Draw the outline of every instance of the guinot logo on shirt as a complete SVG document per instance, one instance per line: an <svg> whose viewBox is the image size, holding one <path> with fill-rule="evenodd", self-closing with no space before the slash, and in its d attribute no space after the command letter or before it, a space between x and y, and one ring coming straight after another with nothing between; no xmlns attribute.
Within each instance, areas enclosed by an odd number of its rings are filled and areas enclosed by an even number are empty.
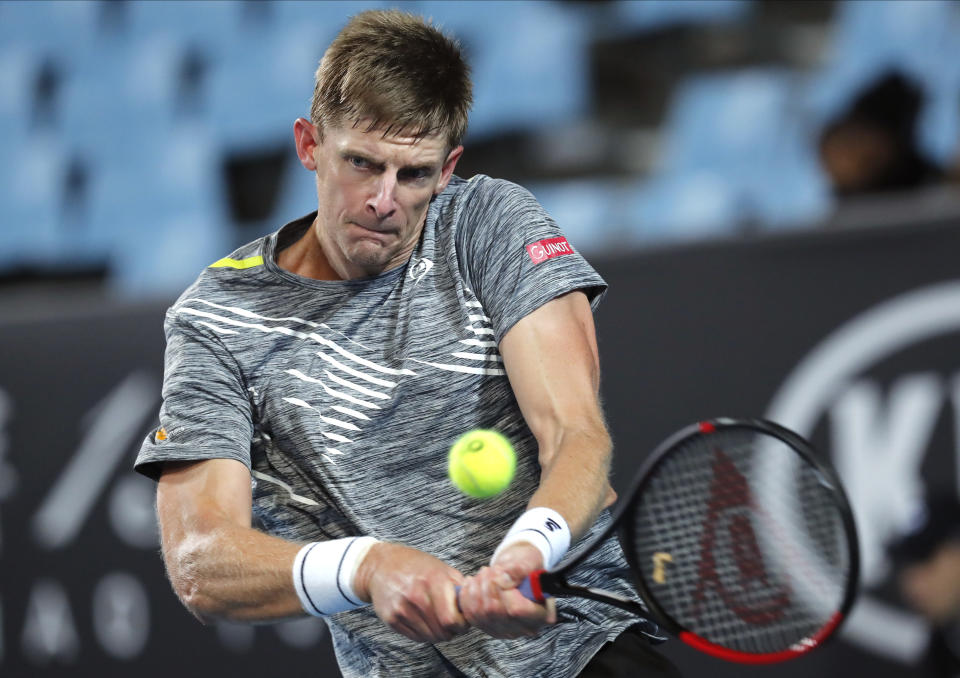
<svg viewBox="0 0 960 678"><path fill-rule="evenodd" d="M526 250L534 265L555 257L574 253L573 249L565 237L561 237L546 239L527 245Z"/></svg>

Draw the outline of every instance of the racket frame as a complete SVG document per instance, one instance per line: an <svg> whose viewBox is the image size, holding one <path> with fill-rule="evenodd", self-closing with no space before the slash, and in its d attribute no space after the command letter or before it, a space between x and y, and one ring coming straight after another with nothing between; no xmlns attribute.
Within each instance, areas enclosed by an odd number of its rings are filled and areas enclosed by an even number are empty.
<svg viewBox="0 0 960 678"><path fill-rule="evenodd" d="M536 600L543 602L545 594L582 597L612 605L636 614L647 622L648 636L656 643L665 639L653 620L687 644L701 651L728 661L746 664L771 664L795 658L817 647L837 630L851 609L858 593L859 553L857 532L849 502L839 478L831 467L817 458L811 445L799 435L776 423L760 419L715 418L687 426L664 440L642 463L629 490L614 511L610 525L574 558L562 563L556 570L531 573L530 586ZM712 643L685 628L665 612L652 593L635 558L632 537L627 528L635 511L634 506L659 465L679 446L690 439L730 429L755 431L772 436L787 444L820 474L835 494L835 500L848 541L850 564L843 600L838 610L818 632L785 650L768 653L753 653L738 651ZM595 547L618 532L638 592L646 608L635 601L604 590L571 585L565 577L593 552Z"/></svg>

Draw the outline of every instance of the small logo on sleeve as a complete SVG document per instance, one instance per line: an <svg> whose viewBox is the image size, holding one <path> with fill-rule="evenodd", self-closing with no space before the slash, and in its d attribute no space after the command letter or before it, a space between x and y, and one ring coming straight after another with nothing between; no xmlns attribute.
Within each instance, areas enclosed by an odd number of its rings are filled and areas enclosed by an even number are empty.
<svg viewBox="0 0 960 678"><path fill-rule="evenodd" d="M573 249L565 237L557 237L543 240L527 245L526 249L534 265L555 257L574 253Z"/></svg>

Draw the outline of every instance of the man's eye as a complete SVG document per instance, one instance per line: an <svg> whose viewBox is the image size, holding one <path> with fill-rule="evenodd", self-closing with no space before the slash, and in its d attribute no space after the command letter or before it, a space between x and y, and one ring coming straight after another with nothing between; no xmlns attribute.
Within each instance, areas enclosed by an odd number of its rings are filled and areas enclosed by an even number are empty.
<svg viewBox="0 0 960 678"><path fill-rule="evenodd" d="M417 169L406 170L401 172L401 176L403 179L415 181L424 179L430 175L430 171L426 169L421 168Z"/></svg>
<svg viewBox="0 0 960 678"><path fill-rule="evenodd" d="M359 169L364 169L369 168L370 164L368 160L357 156L351 156L347 159L353 166Z"/></svg>

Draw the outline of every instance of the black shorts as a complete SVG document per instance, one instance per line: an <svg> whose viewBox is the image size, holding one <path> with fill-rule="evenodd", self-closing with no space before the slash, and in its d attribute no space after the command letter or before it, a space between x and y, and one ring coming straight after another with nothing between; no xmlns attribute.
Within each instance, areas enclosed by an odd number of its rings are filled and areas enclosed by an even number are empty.
<svg viewBox="0 0 960 678"><path fill-rule="evenodd" d="M681 674L672 662L658 652L640 632L631 627L627 629L613 641L605 644L579 675L579 678L681 678Z"/></svg>

